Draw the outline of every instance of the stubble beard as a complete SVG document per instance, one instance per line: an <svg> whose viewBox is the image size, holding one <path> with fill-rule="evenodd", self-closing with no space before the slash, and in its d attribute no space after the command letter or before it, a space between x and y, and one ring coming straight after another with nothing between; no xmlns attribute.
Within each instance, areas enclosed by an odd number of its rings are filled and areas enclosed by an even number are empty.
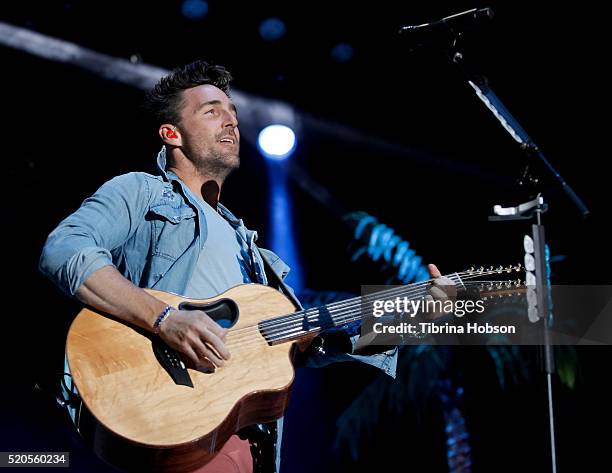
<svg viewBox="0 0 612 473"><path fill-rule="evenodd" d="M240 160L238 150L236 154L225 152L219 149L215 149L214 145L203 148L198 146L194 146L188 138L183 144L183 151L185 155L192 163L200 175L212 178L224 180L232 171L239 168Z"/></svg>

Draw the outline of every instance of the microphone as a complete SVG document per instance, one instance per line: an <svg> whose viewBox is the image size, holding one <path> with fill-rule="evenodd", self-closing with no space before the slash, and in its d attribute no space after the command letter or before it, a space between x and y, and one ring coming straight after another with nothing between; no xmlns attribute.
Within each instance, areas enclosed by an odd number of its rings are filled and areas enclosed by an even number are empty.
<svg viewBox="0 0 612 473"><path fill-rule="evenodd" d="M403 26L399 29L398 33L402 35L412 35L433 34L439 31L445 31L457 29L463 29L473 24L479 23L493 18L493 10L489 8L474 9L469 10L448 16L436 21L431 22L418 25L411 25Z"/></svg>

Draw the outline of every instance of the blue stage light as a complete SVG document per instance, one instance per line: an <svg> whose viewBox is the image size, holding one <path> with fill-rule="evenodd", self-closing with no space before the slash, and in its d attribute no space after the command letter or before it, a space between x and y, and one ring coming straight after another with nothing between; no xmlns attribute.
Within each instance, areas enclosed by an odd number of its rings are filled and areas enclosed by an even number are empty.
<svg viewBox="0 0 612 473"><path fill-rule="evenodd" d="M188 18L187 19L195 21L203 19L208 13L209 6L207 2L203 0L184 0L181 7L181 11L184 17Z"/></svg>
<svg viewBox="0 0 612 473"><path fill-rule="evenodd" d="M354 54L354 50L352 46L348 44L344 43L340 43L335 46L331 51L331 55L334 60L338 62L348 62L353 58Z"/></svg>
<svg viewBox="0 0 612 473"><path fill-rule="evenodd" d="M260 151L266 158L279 160L287 158L293 154L297 144L296 136L293 130L287 126L275 124L267 126L260 132L257 140L257 144Z"/></svg>
<svg viewBox="0 0 612 473"><path fill-rule="evenodd" d="M286 31L285 23L281 19L277 18L268 18L261 22L259 29L259 32L262 38L267 41L274 41L278 40L284 36Z"/></svg>
<svg viewBox="0 0 612 473"><path fill-rule="evenodd" d="M285 281L299 294L303 287L302 267L298 247L298 241L293 223L294 209L287 175L286 162L268 160L267 164L269 183L269 223L268 242L272 250L280 256L291 269Z"/></svg>

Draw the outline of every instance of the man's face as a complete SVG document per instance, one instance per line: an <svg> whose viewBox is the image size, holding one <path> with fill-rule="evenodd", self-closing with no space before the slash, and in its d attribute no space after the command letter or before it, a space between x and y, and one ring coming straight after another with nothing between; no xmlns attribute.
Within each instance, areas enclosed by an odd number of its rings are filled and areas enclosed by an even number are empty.
<svg viewBox="0 0 612 473"><path fill-rule="evenodd" d="M207 175L226 175L232 170L239 167L239 135L237 115L235 106L226 94L218 88L212 85L202 85L183 91L183 107L181 111L181 122L179 126L182 139L182 149L187 158L192 161L198 170Z"/></svg>

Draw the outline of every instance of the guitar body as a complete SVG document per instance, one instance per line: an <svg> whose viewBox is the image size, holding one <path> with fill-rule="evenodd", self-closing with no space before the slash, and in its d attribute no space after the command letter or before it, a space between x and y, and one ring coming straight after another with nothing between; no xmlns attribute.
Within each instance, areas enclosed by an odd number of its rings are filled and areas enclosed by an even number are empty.
<svg viewBox="0 0 612 473"><path fill-rule="evenodd" d="M294 373L291 357L292 343L269 345L257 328L258 323L274 316L294 313L295 307L284 295L272 288L256 284L245 284L233 288L211 299L192 300L164 292L148 290L152 295L175 307L199 308L231 320L226 342L232 356L223 367L209 373L187 368L193 387L177 384L160 362L153 349L153 342L157 337L90 309L83 309L73 321L67 337L66 354L72 376L82 401L77 428L99 456L112 465L126 471L188 472L206 464L232 435L244 427L256 423L269 422L282 416L286 408Z"/></svg>

